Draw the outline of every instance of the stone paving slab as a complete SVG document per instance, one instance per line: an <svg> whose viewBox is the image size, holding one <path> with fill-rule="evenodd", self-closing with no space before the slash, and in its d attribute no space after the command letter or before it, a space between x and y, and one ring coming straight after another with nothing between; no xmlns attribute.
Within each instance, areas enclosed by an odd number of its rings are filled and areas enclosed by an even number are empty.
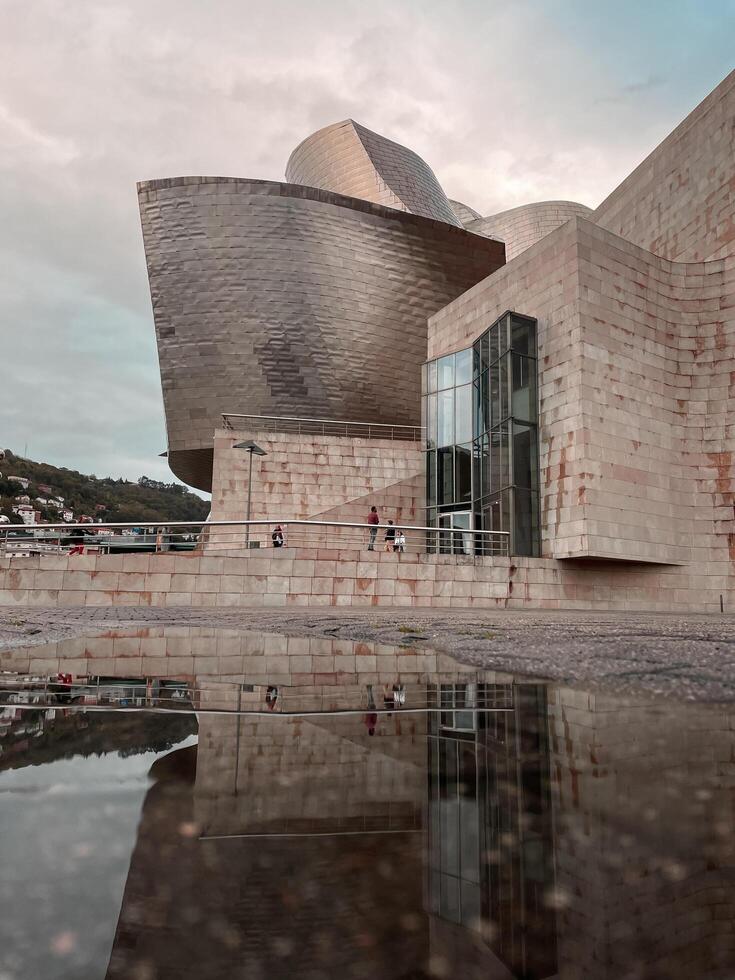
<svg viewBox="0 0 735 980"><path fill-rule="evenodd" d="M735 616L554 612L537 613L502 611L484 613L441 610L380 609L363 614L348 609L312 610L217 609L90 607L63 609L24 608L0 611L0 668L4 650L117 628L165 624L255 630L294 636L320 636L426 647L449 653L464 663L552 679L566 684L700 701L735 701Z"/></svg>

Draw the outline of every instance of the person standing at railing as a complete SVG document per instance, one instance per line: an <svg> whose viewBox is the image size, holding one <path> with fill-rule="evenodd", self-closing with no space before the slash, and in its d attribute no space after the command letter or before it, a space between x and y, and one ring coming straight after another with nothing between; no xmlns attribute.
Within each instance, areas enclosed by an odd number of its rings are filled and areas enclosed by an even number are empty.
<svg viewBox="0 0 735 980"><path fill-rule="evenodd" d="M282 529L280 525L277 525L271 535L272 539L273 547L278 548L282 547L284 543L284 538Z"/></svg>
<svg viewBox="0 0 735 980"><path fill-rule="evenodd" d="M75 529L69 539L72 546L68 552L69 556L78 555L84 555L84 551L85 537L84 532L81 527L77 530Z"/></svg>
<svg viewBox="0 0 735 980"><path fill-rule="evenodd" d="M402 529L398 529L395 536L395 542L394 551L401 553L405 552L406 538L405 534Z"/></svg>
<svg viewBox="0 0 735 980"><path fill-rule="evenodd" d="M372 506L369 513L367 520L368 525L370 525L369 532L369 537L368 550L373 551L377 535L377 526L379 525L380 521L376 506Z"/></svg>
<svg viewBox="0 0 735 980"><path fill-rule="evenodd" d="M396 531L392 520L388 520L388 526L385 532L384 538L385 542L385 552L391 552L395 551Z"/></svg>

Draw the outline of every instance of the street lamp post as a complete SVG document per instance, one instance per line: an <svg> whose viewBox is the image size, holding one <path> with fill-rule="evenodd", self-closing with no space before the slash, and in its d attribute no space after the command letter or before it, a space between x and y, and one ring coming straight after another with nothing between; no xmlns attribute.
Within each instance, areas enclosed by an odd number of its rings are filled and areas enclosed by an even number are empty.
<svg viewBox="0 0 735 980"><path fill-rule="evenodd" d="M267 452L250 439L243 442L235 444L232 448L246 450L249 454L249 464L248 487L247 505L246 528L246 549L249 550L250 546L250 532L251 502L252 480L252 471L253 455L266 456Z"/></svg>

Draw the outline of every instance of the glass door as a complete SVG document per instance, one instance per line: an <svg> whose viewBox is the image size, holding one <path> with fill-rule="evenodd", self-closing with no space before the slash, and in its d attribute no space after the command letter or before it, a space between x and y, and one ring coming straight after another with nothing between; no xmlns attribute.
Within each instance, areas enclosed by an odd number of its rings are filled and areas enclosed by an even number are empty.
<svg viewBox="0 0 735 980"><path fill-rule="evenodd" d="M443 513L438 515L438 526L445 531L439 535L439 553L446 554L472 555L474 551L473 546L473 535L471 529L471 511Z"/></svg>
<svg viewBox="0 0 735 980"><path fill-rule="evenodd" d="M473 555L473 536L471 532L471 512L456 512L451 514L453 532L452 536L453 552L455 554Z"/></svg>

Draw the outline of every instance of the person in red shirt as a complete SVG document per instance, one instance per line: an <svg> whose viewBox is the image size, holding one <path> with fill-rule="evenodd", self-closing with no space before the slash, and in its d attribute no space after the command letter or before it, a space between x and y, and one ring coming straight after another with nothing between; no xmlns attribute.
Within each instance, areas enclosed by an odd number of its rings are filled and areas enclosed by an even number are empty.
<svg viewBox="0 0 735 980"><path fill-rule="evenodd" d="M377 534L377 527L380 521L376 506L372 506L367 519L368 526L370 524L368 550L373 551Z"/></svg>
<svg viewBox="0 0 735 980"><path fill-rule="evenodd" d="M378 721L378 714L375 712L370 712L364 716L364 722L367 728L368 734L370 737L375 735L376 728Z"/></svg>

